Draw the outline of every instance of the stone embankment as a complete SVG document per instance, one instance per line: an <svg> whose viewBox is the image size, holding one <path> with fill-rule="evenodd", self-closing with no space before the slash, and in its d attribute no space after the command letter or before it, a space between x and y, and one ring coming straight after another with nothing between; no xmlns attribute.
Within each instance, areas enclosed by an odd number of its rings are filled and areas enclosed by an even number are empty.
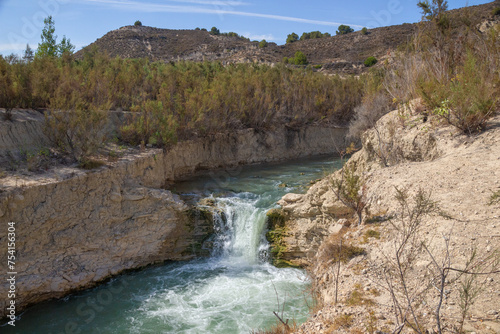
<svg viewBox="0 0 500 334"><path fill-rule="evenodd" d="M198 171L234 167L239 165L275 161L303 157L308 155L333 153L343 142L346 130L341 128L310 127L298 130L282 128L266 133L250 129L227 134L219 134L209 138L191 140L179 143L167 151L151 149L123 156L117 161L91 171L85 171L72 167L52 168L42 174L25 175L9 173L0 180L0 220L4 228L0 229L0 248L7 250L7 222L15 222L16 243L16 306L18 311L31 304L52 298L59 298L73 291L89 287L121 272L168 260L186 260L196 256L201 244L212 232L213 225L202 215L197 215L176 195L165 189L165 184L189 176ZM0 122L1 137L0 154L3 158L15 156L20 150L37 150L48 143L41 130L42 117L35 112L16 111L12 122ZM4 316L7 295L3 294L0 301L0 316ZM8 283L4 280L0 285L0 291L8 291ZM1 262L0 271L7 272L6 261ZM214 174L214 182L219 176Z"/></svg>

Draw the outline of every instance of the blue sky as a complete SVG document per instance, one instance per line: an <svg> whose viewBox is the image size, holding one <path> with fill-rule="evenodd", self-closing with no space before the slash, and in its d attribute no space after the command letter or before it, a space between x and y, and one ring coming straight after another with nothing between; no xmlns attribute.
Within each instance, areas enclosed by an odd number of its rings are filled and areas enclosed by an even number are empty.
<svg viewBox="0 0 500 334"><path fill-rule="evenodd" d="M77 50L93 42L108 32L139 20L145 25L161 28L178 29L210 28L215 25L222 32L234 31L253 40L265 40L283 44L288 33L295 32L300 36L301 32L318 30L334 34L339 24L346 24L358 30L365 26L369 28L381 26L416 22L420 20L421 14L416 6L417 0L386 0L382 1L366 0L328 0L311 1L303 0L114 0L0 0L0 54L22 53L27 43L35 50L40 40L40 34L43 27L43 19L51 14L54 20L58 42L65 34L75 46ZM449 5L450 9L490 2L478 0L450 0Z"/></svg>

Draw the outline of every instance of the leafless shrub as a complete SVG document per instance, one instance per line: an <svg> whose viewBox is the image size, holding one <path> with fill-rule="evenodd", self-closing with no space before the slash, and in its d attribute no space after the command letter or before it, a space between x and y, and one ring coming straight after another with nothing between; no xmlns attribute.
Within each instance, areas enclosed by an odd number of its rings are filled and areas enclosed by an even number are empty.
<svg viewBox="0 0 500 334"><path fill-rule="evenodd" d="M362 104L358 106L354 109L354 117L349 126L348 138L351 140L360 140L362 133L369 129L374 127L377 121L390 110L390 102L388 97L382 93L370 96L364 100Z"/></svg>
<svg viewBox="0 0 500 334"><path fill-rule="evenodd" d="M426 324L420 315L422 309L432 308L437 333L443 333L445 327L442 320L442 306L445 299L450 294L455 282L460 281L459 291L459 305L461 309L461 319L457 327L458 333L462 332L465 319L480 290L477 277L485 274L498 273L500 258L498 251L479 256L475 249L462 267L453 264L456 260L450 250L450 242L452 235L452 230L447 234L442 236L444 242L439 250L431 248L429 242L419 233L424 217L436 214L443 215L436 202L432 201L430 193L419 189L414 197L410 198L408 189L396 189L396 197L400 206L396 218L390 221L395 233L393 239L393 250L385 256L383 268L381 272L383 279L382 285L389 293L391 297L396 324L393 333L400 333L406 325L417 333L427 333ZM425 274L418 273L415 268L418 262L428 263Z"/></svg>
<svg viewBox="0 0 500 334"><path fill-rule="evenodd" d="M46 114L44 131L55 147L59 148L62 152L70 155L76 160L81 161L93 154L102 146L107 137L106 122L107 124L107 117L105 112L93 110L76 110L68 112L53 112Z"/></svg>

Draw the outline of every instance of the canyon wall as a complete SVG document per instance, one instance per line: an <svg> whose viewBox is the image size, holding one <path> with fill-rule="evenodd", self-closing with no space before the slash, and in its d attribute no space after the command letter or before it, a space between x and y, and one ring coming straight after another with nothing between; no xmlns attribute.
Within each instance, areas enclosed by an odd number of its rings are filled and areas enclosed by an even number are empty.
<svg viewBox="0 0 500 334"><path fill-rule="evenodd" d="M270 132L261 132L251 129L178 143L168 151L150 149L131 157L124 157L112 167L104 166L92 171L73 170L66 179L51 181L28 186L6 188L0 195L0 223L5 228L0 229L0 248L7 250L7 222L15 222L16 234L16 306L18 311L28 305L52 298L59 298L74 291L93 286L109 277L124 271L167 260L186 260L197 256L195 250L212 231L210 222L193 218L192 211L178 196L165 189L164 184L192 175L197 171L232 167L244 164L275 161L336 152L336 147L342 147L346 129L310 127L298 130L283 128ZM11 144L11 149L17 145L15 139L23 136L6 135L3 131L4 142ZM5 292L0 303L0 316L5 316L5 306L9 301ZM0 291L7 291L9 286L5 280L0 285ZM3 273L8 272L6 261L2 261L0 267ZM32 146L42 141L30 138ZM32 131L34 137L42 132Z"/></svg>

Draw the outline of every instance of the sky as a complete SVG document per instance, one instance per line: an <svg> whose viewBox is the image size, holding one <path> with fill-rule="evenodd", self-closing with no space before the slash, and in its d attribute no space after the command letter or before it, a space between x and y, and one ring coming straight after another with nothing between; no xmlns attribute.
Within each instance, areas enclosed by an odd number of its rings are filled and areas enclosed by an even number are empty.
<svg viewBox="0 0 500 334"><path fill-rule="evenodd" d="M22 54L28 44L35 50L40 40L40 35L43 28L43 19L51 15L55 23L55 33L58 37L58 43L65 35L78 50L111 31L127 25L133 25L136 20L140 20L144 26L173 29L187 29L216 27L222 32L234 32L254 40L265 40L283 45L288 34L295 32L300 36L303 32L317 31L328 32L333 35L340 24L348 25L357 31L363 27L372 28L382 26L419 22L421 14L416 5L417 0L319 0L313 1L299 0L126 0L0 0L0 54L7 55L13 53ZM487 3L491 1L471 0L448 0L450 9Z"/></svg>

